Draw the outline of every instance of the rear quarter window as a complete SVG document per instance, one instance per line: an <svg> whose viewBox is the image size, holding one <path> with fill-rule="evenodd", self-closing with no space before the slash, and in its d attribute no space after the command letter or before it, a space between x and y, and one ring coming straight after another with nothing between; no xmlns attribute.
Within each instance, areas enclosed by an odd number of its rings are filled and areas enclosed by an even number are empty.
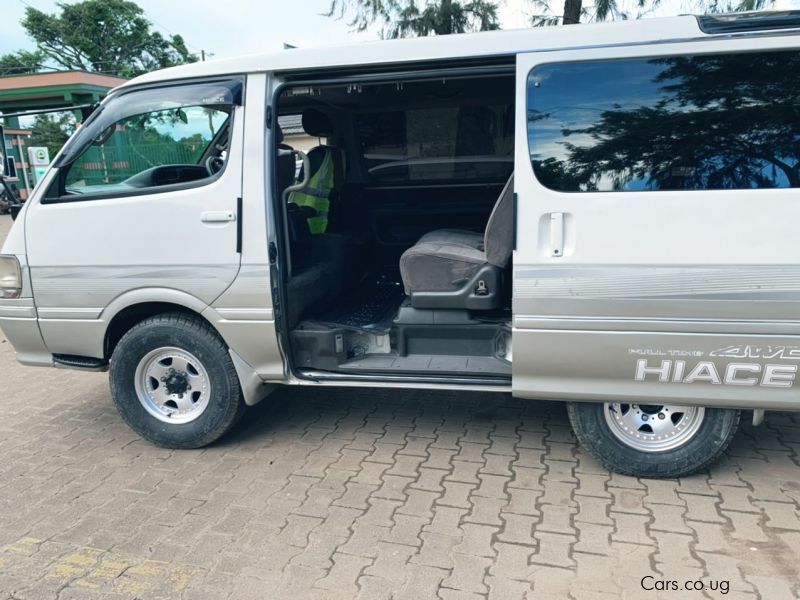
<svg viewBox="0 0 800 600"><path fill-rule="evenodd" d="M796 50L734 54L696 55L551 64L535 67L528 77L527 124L531 162L537 179L547 187L561 192L800 188L800 55Z"/></svg>

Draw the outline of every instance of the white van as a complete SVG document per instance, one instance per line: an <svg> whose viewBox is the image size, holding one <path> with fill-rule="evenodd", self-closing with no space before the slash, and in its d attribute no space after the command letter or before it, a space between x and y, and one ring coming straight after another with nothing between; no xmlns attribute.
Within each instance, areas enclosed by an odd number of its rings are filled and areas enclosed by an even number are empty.
<svg viewBox="0 0 800 600"><path fill-rule="evenodd" d="M279 384L325 386L368 386L509 392L521 398L565 400L578 439L611 469L638 476L676 477L704 468L723 451L736 431L742 409L753 409L756 422L766 410L799 410L800 316L800 12L667 19L368 43L198 63L144 75L115 90L69 141L19 216L0 256L0 324L22 364L110 371L112 397L128 425L161 447L192 448L209 444L233 426L244 411ZM301 122L309 152L292 147L281 126Z"/></svg>

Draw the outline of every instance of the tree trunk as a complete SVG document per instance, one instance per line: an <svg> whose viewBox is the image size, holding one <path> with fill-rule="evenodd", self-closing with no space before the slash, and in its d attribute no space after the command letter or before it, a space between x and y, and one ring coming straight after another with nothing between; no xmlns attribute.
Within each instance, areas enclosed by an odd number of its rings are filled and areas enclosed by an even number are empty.
<svg viewBox="0 0 800 600"><path fill-rule="evenodd" d="M440 22L445 23L446 31L442 33L449 34L456 33L454 25L452 10L452 0L442 0L440 7Z"/></svg>
<svg viewBox="0 0 800 600"><path fill-rule="evenodd" d="M582 0L565 0L564 4L563 21L563 25L572 24L578 24L580 21L582 6Z"/></svg>

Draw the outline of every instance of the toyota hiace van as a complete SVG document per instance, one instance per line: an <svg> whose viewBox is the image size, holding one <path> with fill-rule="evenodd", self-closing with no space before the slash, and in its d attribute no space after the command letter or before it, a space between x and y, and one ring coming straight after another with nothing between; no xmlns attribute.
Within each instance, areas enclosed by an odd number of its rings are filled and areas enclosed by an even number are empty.
<svg viewBox="0 0 800 600"><path fill-rule="evenodd" d="M196 63L140 76L112 92L64 147L15 222L0 256L0 324L22 364L110 371L112 397L125 421L140 435L163 447L196 448L213 442L277 385L354 386L496 391L527 399L565 400L577 438L609 468L632 475L675 478L705 467L723 451L736 431L741 412L800 409L800 135L800 13L778 12L662 19L367 43Z"/></svg>

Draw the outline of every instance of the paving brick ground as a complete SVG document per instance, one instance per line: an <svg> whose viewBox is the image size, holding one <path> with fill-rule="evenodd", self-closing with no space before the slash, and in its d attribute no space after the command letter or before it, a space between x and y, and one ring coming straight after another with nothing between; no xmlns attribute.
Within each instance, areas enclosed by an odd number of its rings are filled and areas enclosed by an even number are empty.
<svg viewBox="0 0 800 600"><path fill-rule="evenodd" d="M761 428L743 427L727 455L706 473L679 481L640 480L611 474L575 445L562 404L518 401L500 394L283 389L249 412L234 434L206 450L173 452L156 448L134 436L117 416L109 397L106 375L18 367L9 344L0 335L0 599L184 599L344 598L473 599L762 598L772 600L798 598L800 589L800 417L773 412ZM728 590L684 591L686 581L729 582ZM641 579L647 584L674 579L680 591L643 591ZM5 235L9 218L0 216L0 239Z"/></svg>

